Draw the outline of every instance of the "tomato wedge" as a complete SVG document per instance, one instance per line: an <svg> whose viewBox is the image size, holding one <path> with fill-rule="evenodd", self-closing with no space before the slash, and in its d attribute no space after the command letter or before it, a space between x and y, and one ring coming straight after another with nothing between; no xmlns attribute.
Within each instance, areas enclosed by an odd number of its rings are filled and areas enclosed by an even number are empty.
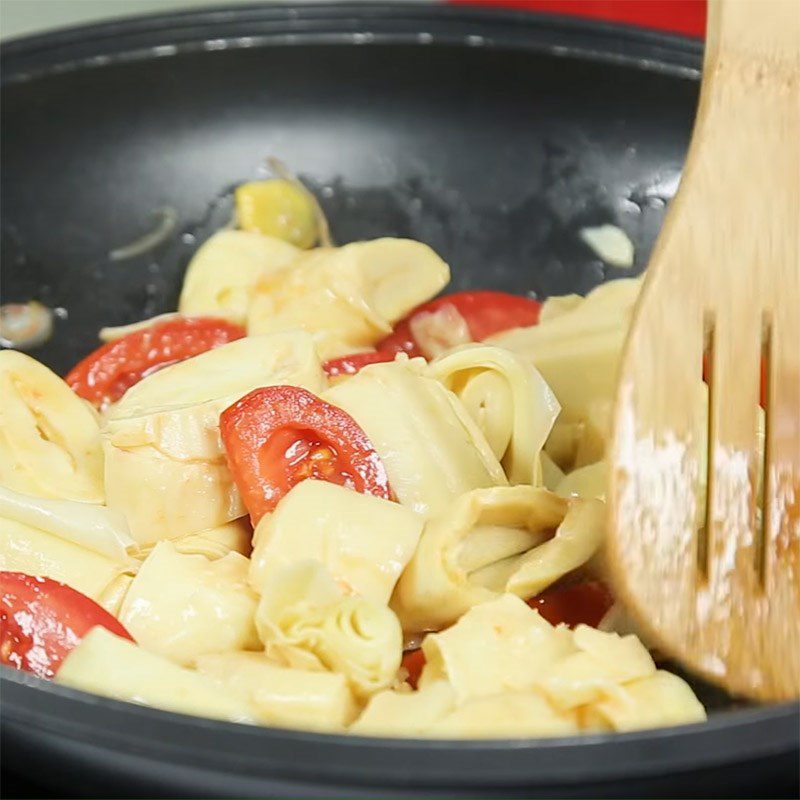
<svg viewBox="0 0 800 800"><path fill-rule="evenodd" d="M68 373L65 380L79 396L100 407L117 400L132 386L148 375L160 369L245 336L245 328L222 319L207 317L170 319L136 331L102 346L81 361Z"/></svg>
<svg viewBox="0 0 800 800"><path fill-rule="evenodd" d="M569 585L553 587L546 590L541 594L527 601L529 606L540 613L547 621L554 625L562 623L572 627L582 624L596 627L613 604L613 598L607 587L598 580Z"/></svg>
<svg viewBox="0 0 800 800"><path fill-rule="evenodd" d="M332 378L348 375L354 375L364 367L371 364L394 361L395 352L379 351L373 352L355 353L327 361L323 364L323 368L326 374Z"/></svg>
<svg viewBox="0 0 800 800"><path fill-rule="evenodd" d="M482 290L460 292L438 298L417 307L395 325L393 332L377 344L377 350L395 353L404 351L413 356L423 355L412 333L411 321L420 314L435 312L447 304L452 305L465 320L474 341L481 341L497 333L517 327L525 327L537 324L541 306L539 302L529 298L497 291Z"/></svg>
<svg viewBox="0 0 800 800"><path fill-rule="evenodd" d="M91 628L100 625L116 635L132 640L131 636L115 618L91 599L67 585L48 578L36 577L17 572L1 571L0 576L0 663L50 679L54 676L63 660Z"/></svg>
<svg viewBox="0 0 800 800"><path fill-rule="evenodd" d="M386 499L392 499L385 467L365 433L347 413L303 389L292 386L272 386L254 390L224 411L220 418L220 428L229 466L254 526L264 514L273 510L279 501L294 485L308 478L323 480Z"/></svg>
<svg viewBox="0 0 800 800"><path fill-rule="evenodd" d="M426 662L425 656L421 648L412 650L405 651L403 655L401 665L408 673L406 680L412 687L416 689L419 678Z"/></svg>

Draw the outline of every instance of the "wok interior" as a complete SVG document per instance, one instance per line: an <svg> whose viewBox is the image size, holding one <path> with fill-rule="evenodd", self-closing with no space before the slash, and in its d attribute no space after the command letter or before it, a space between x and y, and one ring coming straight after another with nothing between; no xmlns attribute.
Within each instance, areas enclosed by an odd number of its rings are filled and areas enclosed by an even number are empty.
<svg viewBox="0 0 800 800"><path fill-rule="evenodd" d="M12 74L3 86L2 221L3 303L36 299L67 312L56 320L55 336L31 353L62 374L96 346L99 327L128 323L175 308L185 266L201 242L231 219L233 188L240 182L264 175L264 158L276 155L302 176L324 207L336 244L382 236L410 237L429 244L452 265L451 289L490 288L539 296L586 291L604 280L634 275L643 269L675 188L690 135L698 89L696 79L523 50L376 44L369 47L320 45L192 52L57 71L22 80ZM636 246L632 271L605 265L579 235L582 228L608 223L620 226ZM175 212L178 224L159 246L120 261L109 255L156 227L164 209ZM692 682L709 711L731 705L723 692Z"/></svg>
<svg viewBox="0 0 800 800"><path fill-rule="evenodd" d="M62 374L96 345L99 327L127 323L174 308L185 265L200 241L229 220L233 185L259 175L265 156L276 155L310 182L329 216L336 243L385 235L411 237L432 245L452 266L452 290L476 287L547 294L586 291L606 278L629 276L643 268L677 180L690 133L697 92L696 80L534 52L472 47L373 44L368 47L317 45L189 52L44 74L23 81L7 71L3 91L2 204L3 303L35 298L67 312L49 343L32 354ZM636 246L633 271L609 269L577 235L582 227L606 222L621 225ZM171 208L178 216L174 235L155 251L114 262L107 255L155 227L154 211Z"/></svg>
<svg viewBox="0 0 800 800"><path fill-rule="evenodd" d="M377 44L369 47L320 45L192 52L57 71L26 78L8 74L3 89L2 205L3 303L35 299L60 310L54 336L31 354L62 374L96 346L99 328L123 324L174 309L186 265L201 242L231 219L235 185L265 175L264 158L277 155L303 178L322 204L337 244L383 236L409 237L430 244L452 267L450 290L490 288L538 296L587 291L604 280L634 275L643 269L677 183L691 129L698 87L694 79L524 50ZM632 271L605 265L579 235L582 228L608 223L620 226L636 246ZM110 255L157 226L165 209L178 223L157 247L121 261ZM724 693L693 683L709 711L731 705Z"/></svg>

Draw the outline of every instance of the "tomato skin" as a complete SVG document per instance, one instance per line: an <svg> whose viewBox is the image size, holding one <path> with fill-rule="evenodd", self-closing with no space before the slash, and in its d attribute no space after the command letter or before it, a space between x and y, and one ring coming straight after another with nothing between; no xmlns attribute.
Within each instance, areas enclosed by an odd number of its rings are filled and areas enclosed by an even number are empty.
<svg viewBox="0 0 800 800"><path fill-rule="evenodd" d="M426 663L425 655L420 647L419 649L405 651L403 655L401 665L408 673L406 681L416 690L420 675Z"/></svg>
<svg viewBox="0 0 800 800"><path fill-rule="evenodd" d="M69 372L65 380L78 395L98 407L120 399L127 389L157 370L246 336L245 328L222 319L210 317L185 317L166 320L107 343L86 357Z"/></svg>
<svg viewBox="0 0 800 800"><path fill-rule="evenodd" d="M389 353L393 356L398 353L405 352L411 357L423 357L423 354L411 331L410 322L410 316L401 320L395 325L392 333L387 336L377 344L378 352L385 352Z"/></svg>
<svg viewBox="0 0 800 800"><path fill-rule="evenodd" d="M264 514L273 510L281 498L296 484L307 478L316 478L389 500L393 499L384 465L365 433L347 413L303 389L292 386L272 386L254 390L225 410L220 417L220 428L229 466L254 526Z"/></svg>
<svg viewBox="0 0 800 800"><path fill-rule="evenodd" d="M371 364L389 362L394 360L395 356L395 352L378 351L374 352L355 353L338 358L326 361L323 365L323 369L329 378L333 378L348 375L354 375L364 367Z"/></svg>
<svg viewBox="0 0 800 800"><path fill-rule="evenodd" d="M563 586L552 587L527 601L529 606L540 613L543 618L554 625L562 623L572 627L582 624L596 627L613 604L613 597L606 586L597 580Z"/></svg>
<svg viewBox="0 0 800 800"><path fill-rule="evenodd" d="M54 676L63 660L91 628L100 625L117 635L134 641L119 621L91 599L64 584L48 578L36 577L17 572L1 571L0 576L0 663L50 679Z"/></svg>
<svg viewBox="0 0 800 800"><path fill-rule="evenodd" d="M497 291L482 290L460 292L437 298L417 307L395 325L392 333L376 345L378 351L405 352L414 357L423 355L414 338L411 328L411 320L420 314L434 312L446 305L452 305L465 320L474 341L481 341L497 333L517 327L527 327L538 323L541 305L538 301L525 297Z"/></svg>

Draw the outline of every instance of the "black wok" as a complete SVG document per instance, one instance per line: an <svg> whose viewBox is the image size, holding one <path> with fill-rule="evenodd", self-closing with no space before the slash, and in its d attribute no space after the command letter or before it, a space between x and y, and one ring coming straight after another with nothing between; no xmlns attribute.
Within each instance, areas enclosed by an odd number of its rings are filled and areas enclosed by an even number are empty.
<svg viewBox="0 0 800 800"><path fill-rule="evenodd" d="M643 268L679 175L696 105L701 46L690 40L589 22L402 4L397 6L249 8L164 16L77 29L7 43L2 55L2 301L37 299L64 310L51 340L33 354L62 373L95 345L99 326L125 323L174 308L184 266L199 241L229 218L231 186L255 175L265 155L278 155L317 188L339 242L388 234L426 240L452 264L455 288L478 286L537 293L585 291L603 280L628 274L605 266L577 235L583 226L612 221L626 230L636 245L636 271ZM800 717L796 704L750 709L706 691L712 712L707 725L583 739L466 743L372 740L241 726L165 713L68 690L2 668L2 765L64 795L368 796L414 794L426 796L797 796ZM111 261L109 252L147 232L155 209L171 207L180 221L175 233L155 249L131 260Z"/></svg>

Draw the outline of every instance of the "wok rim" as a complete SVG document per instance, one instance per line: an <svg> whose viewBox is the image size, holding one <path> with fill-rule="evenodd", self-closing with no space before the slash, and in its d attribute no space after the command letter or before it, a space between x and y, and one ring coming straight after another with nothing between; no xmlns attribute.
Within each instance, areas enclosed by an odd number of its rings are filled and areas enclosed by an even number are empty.
<svg viewBox="0 0 800 800"><path fill-rule="evenodd" d="M466 5L456 6L429 3L386 0L375 2L256 3L136 16L5 39L0 47L1 85L50 73L89 67L100 68L119 61L164 57L195 49L220 49L271 45L326 44L417 44L421 46L459 45L543 51L557 56L609 61L645 70L698 79L704 46L701 40L660 31L567 16ZM201 34L213 25L214 38ZM431 35L424 42L419 39L420 33Z"/></svg>
<svg viewBox="0 0 800 800"><path fill-rule="evenodd" d="M137 753L146 760L198 763L199 758L213 772L224 770L226 761L255 778L298 778L299 768L279 752L275 760L266 757L278 744L285 745L301 765L311 761L318 773L316 782L336 784L345 781L368 785L409 785L409 767L418 778L413 785L464 787L575 784L672 775L790 753L800 748L800 704L790 703L719 712L703 723L622 733L594 734L557 738L462 740L367 737L234 723L182 714L116 700L59 685L3 666L0 675L4 688L3 726L24 726L26 734L67 735L72 743L90 744L107 752ZM158 756L143 754L142 730L149 732L145 750ZM102 716L102 740L98 742L98 718ZM313 760L324 752L331 763Z"/></svg>

